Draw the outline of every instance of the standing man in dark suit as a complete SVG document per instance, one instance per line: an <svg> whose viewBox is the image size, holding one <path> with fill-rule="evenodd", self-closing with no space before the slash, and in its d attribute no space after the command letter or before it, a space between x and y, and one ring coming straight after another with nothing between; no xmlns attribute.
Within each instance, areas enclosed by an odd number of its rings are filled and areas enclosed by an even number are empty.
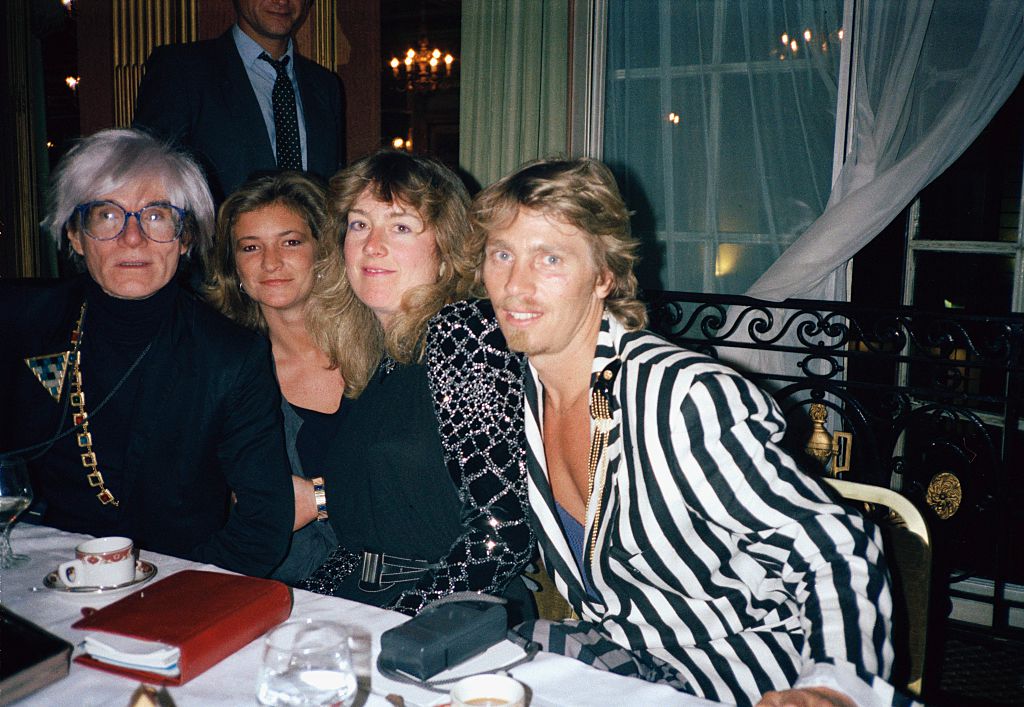
<svg viewBox="0 0 1024 707"><path fill-rule="evenodd" d="M277 169L303 169L326 178L345 165L345 118L342 85L337 76L297 54L292 36L307 16L313 0L233 0L238 22L217 39L187 44L160 46L151 53L139 90L133 125L191 150L204 167L217 204L256 172Z"/></svg>

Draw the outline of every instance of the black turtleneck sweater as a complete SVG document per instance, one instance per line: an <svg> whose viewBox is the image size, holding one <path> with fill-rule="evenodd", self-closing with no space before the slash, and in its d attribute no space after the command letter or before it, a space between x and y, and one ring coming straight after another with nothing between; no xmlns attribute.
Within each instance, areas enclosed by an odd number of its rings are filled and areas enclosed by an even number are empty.
<svg viewBox="0 0 1024 707"><path fill-rule="evenodd" d="M36 497L47 504L43 522L65 529L95 535L117 534L132 537L138 548L211 563L246 574L268 575L285 554L291 535L294 502L280 416L280 401L266 338L236 325L172 282L146 300L127 301L109 297L85 275L68 281L0 284L0 453L17 449L28 459ZM102 506L88 483L75 436L67 435L39 456L58 429L69 430L68 387L57 403L24 362L26 358L50 355L66 350L83 301L87 304L80 351L83 389L98 467L110 492L120 501L120 507ZM138 367L131 368L145 350Z"/></svg>
<svg viewBox="0 0 1024 707"><path fill-rule="evenodd" d="M94 280L86 278L86 309L80 349L82 384L98 470L102 473L106 487L117 499L121 499L125 476L131 472L124 463L129 441L128 428L123 422L143 413L136 409L136 398L142 369L159 357L148 352L139 359L170 316L179 287L173 280L148 298L139 300L119 299L106 294ZM57 442L39 466L47 471L38 476L36 493L49 500L44 517L46 523L70 531L106 535L125 535L130 531L122 523L123 509L110 504L104 505L95 497L99 489L88 486L88 469L82 465L80 456L85 450L78 446L76 436L71 435ZM118 390L103 406L99 407L116 385ZM64 428L68 427L75 408L70 408ZM137 360L139 364L128 374Z"/></svg>

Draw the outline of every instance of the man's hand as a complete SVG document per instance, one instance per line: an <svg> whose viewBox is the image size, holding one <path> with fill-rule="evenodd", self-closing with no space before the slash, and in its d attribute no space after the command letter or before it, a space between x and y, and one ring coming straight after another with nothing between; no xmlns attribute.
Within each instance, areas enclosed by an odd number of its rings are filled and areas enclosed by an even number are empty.
<svg viewBox="0 0 1024 707"><path fill-rule="evenodd" d="M758 703L756 707L856 707L853 701L843 694L824 687L793 689L766 693Z"/></svg>
<svg viewBox="0 0 1024 707"><path fill-rule="evenodd" d="M292 475L295 504L295 518L293 528L293 532L303 527L317 518L317 508L312 481L296 475Z"/></svg>

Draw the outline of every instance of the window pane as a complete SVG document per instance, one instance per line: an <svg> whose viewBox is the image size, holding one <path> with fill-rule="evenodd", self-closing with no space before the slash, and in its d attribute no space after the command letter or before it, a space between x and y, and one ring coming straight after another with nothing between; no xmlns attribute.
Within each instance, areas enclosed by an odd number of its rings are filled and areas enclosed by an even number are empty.
<svg viewBox="0 0 1024 707"><path fill-rule="evenodd" d="M1021 177L1024 164L1024 133L1021 129L1020 117L1024 112L1024 90L1020 85L993 120L957 161L921 193L921 209L919 239L942 240L1017 242L1020 219Z"/></svg>
<svg viewBox="0 0 1024 707"><path fill-rule="evenodd" d="M784 1L776 0L772 2L726 2L725 23L725 39L721 48L723 62L745 62L749 59L758 60L805 61L809 58L813 61L827 60L834 54L837 61L840 48L839 30L842 18L842 2L821 2L803 3L792 0Z"/></svg>
<svg viewBox="0 0 1024 707"><path fill-rule="evenodd" d="M744 292L781 253L782 248L776 244L760 245L746 245L730 243L721 243L717 249L717 255L714 265L714 273L717 283L715 290L722 292Z"/></svg>
<svg viewBox="0 0 1024 707"><path fill-rule="evenodd" d="M681 291L700 292L705 291L705 285L703 279L704 265L706 258L707 248L706 244L689 242L669 243L668 251L670 263L667 265L663 263L640 263L644 269L658 265L657 269L662 271L667 268L671 268L680 273L672 289Z"/></svg>
<svg viewBox="0 0 1024 707"><path fill-rule="evenodd" d="M661 116L660 97L656 80L644 79L610 84L609 88L615 95L608 98L621 106L617 113L606 115L606 129L618 135L620 141L615 152L606 155L605 160L616 175L622 195L630 209L635 212L632 223L637 234L665 229L667 193L664 187L662 130L664 123ZM641 155L642 163L634 162Z"/></svg>
<svg viewBox="0 0 1024 707"><path fill-rule="evenodd" d="M622 51L614 59L616 67L634 69L659 66L659 44L657 40L657 32L660 25L659 16L659 2L655 0L637 0L629 2L628 12L618 13L621 23L619 29L626 41L612 49Z"/></svg>
<svg viewBox="0 0 1024 707"><path fill-rule="evenodd" d="M852 271L851 301L864 305L878 307L892 307L902 303L904 291L903 285L905 272L907 209L905 209L884 230L855 255Z"/></svg>
<svg viewBox="0 0 1024 707"><path fill-rule="evenodd" d="M930 310L952 309L981 314L1007 313L1011 308L1014 265L1014 257L1010 256L945 252L920 252L915 253L916 273L913 288L913 304L917 307Z"/></svg>
<svg viewBox="0 0 1024 707"><path fill-rule="evenodd" d="M721 96L722 112L720 124L719 159L720 176L717 197L718 231L729 233L754 233L769 232L770 226L766 211L767 205L762 197L762 168L767 160L766 155L758 154L751 102L747 76L727 75L721 78Z"/></svg>
<svg viewBox="0 0 1024 707"><path fill-rule="evenodd" d="M673 197L670 202L674 218L671 227L673 231L703 232L709 228L707 212L708 172L709 168L707 151L703 149L708 128L702 101L702 88L700 77L689 77L672 81L672 113L679 116L676 123L666 114L663 130L667 131L671 146Z"/></svg>
<svg viewBox="0 0 1024 707"><path fill-rule="evenodd" d="M668 7L670 14L670 24L672 35L676 37L688 36L688 41L673 41L669 49L672 66L689 66L712 62L711 60L715 0L698 0L696 1L671 3Z"/></svg>
<svg viewBox="0 0 1024 707"><path fill-rule="evenodd" d="M801 233L823 211L830 186L832 161L832 132L834 128L834 96L814 74L803 72L797 81L790 71L747 75L728 74L721 78L721 99L722 109L719 146L719 182L718 207L719 231L729 233L757 233L778 236ZM804 115L805 111L815 106L823 112L816 115Z"/></svg>
<svg viewBox="0 0 1024 707"><path fill-rule="evenodd" d="M830 189L839 55L838 20L842 4L839 0L773 0L755 3L737 0L609 0L603 157L616 174L629 208L636 212L632 228L644 243L642 285L649 288L692 289L696 282L725 293L742 293L822 211ZM748 260L735 263L730 275L715 274L718 243L737 243L736 257ZM677 243L705 243L709 257L677 257ZM783 45L782 34L794 42Z"/></svg>

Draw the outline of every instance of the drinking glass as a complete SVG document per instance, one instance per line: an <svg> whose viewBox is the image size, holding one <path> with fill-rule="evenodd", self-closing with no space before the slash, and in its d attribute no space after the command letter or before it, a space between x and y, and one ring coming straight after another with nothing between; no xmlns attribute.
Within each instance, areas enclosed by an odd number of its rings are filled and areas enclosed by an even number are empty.
<svg viewBox="0 0 1024 707"><path fill-rule="evenodd" d="M354 701L358 689L349 646L350 634L348 628L335 622L310 619L299 619L282 624L267 635L257 686L257 699L259 704L277 707L317 707L332 706L349 707Z"/></svg>
<svg viewBox="0 0 1024 707"><path fill-rule="evenodd" d="M33 496L26 464L23 459L10 457L0 457L0 528L0 570L14 567L27 561L27 556L13 554L10 543L10 531L15 520L31 503Z"/></svg>

